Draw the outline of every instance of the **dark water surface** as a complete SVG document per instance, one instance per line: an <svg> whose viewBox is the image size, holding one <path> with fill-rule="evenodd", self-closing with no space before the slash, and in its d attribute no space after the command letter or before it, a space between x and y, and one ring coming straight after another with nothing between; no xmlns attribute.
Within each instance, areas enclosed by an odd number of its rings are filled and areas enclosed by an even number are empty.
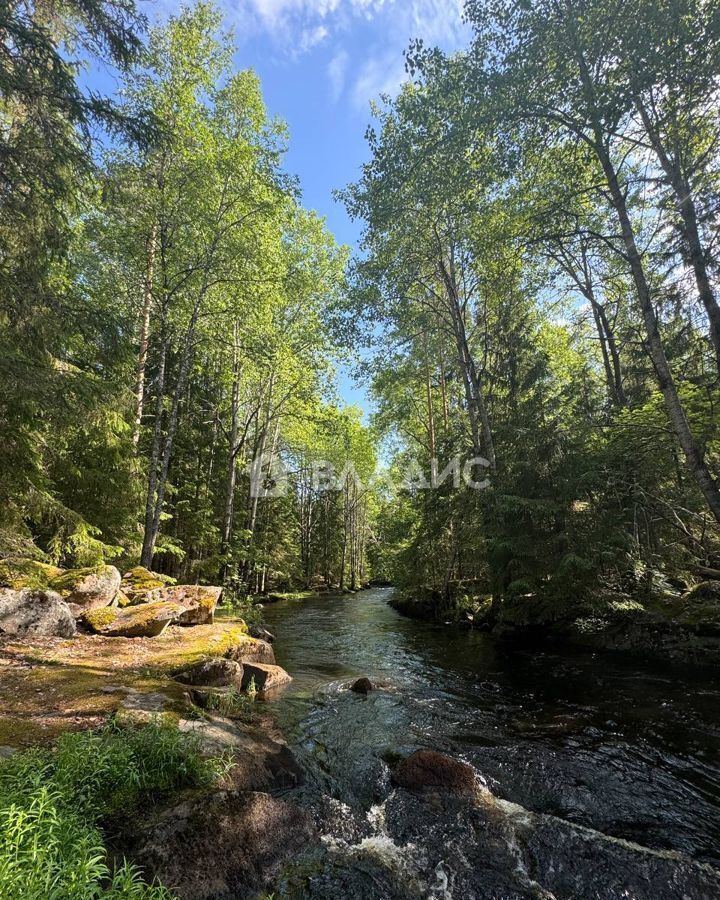
<svg viewBox="0 0 720 900"><path fill-rule="evenodd" d="M720 718L720 683L712 670L693 671L594 651L507 648L484 634L438 627L403 618L388 606L389 589L373 589L354 596L282 602L267 607L263 618L277 637L276 658L295 678L290 688L269 703L289 743L306 771L307 783L293 794L311 809L324 836L325 853L298 864L297 872L279 886L278 896L356 898L432 897L455 900L520 898L720 898ZM487 790L487 803L473 810L457 801L419 798L390 786L388 763L418 747L439 750L472 762ZM364 674L384 687L364 698L346 689L353 678Z"/></svg>

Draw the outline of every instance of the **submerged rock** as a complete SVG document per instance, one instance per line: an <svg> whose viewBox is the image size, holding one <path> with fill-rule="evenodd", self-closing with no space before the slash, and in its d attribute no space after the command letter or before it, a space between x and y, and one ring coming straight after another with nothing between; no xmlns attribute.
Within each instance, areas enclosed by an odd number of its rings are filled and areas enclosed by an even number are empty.
<svg viewBox="0 0 720 900"><path fill-rule="evenodd" d="M392 774L392 780L398 785L407 789L419 791L430 790L441 790L456 795L473 795L476 790L476 773L472 766L441 753L434 751L420 750L413 753L398 764Z"/></svg>
<svg viewBox="0 0 720 900"><path fill-rule="evenodd" d="M70 608L60 595L52 591L44 590L0 588L0 632L13 635L52 636L70 638L76 633L75 618Z"/></svg>
<svg viewBox="0 0 720 900"><path fill-rule="evenodd" d="M68 570L50 581L50 587L59 593L78 616L84 611L109 606L115 599L119 591L121 579L120 572L113 566L101 566Z"/></svg>
<svg viewBox="0 0 720 900"><path fill-rule="evenodd" d="M269 883L281 864L305 848L314 835L307 815L293 804L259 792L217 791L193 797L168 809L141 830L129 855L133 862L142 867L147 880L158 879L182 900L229 900L252 896Z"/></svg>
<svg viewBox="0 0 720 900"><path fill-rule="evenodd" d="M431 881L441 860L452 897L473 897L479 900L530 898L613 900L624 897L642 900L708 900L720 896L720 873L708 866L691 860L679 853L652 849L565 821L552 815L538 814L482 791L474 803L450 796L443 797L440 804L418 792L396 792L385 804L385 828L396 846L419 849L413 860L417 880Z"/></svg>
<svg viewBox="0 0 720 900"><path fill-rule="evenodd" d="M179 603L159 602L133 606L121 609L111 607L92 609L83 614L82 622L97 634L109 637L152 637L160 635L185 609Z"/></svg>
<svg viewBox="0 0 720 900"><path fill-rule="evenodd" d="M361 677L354 681L350 687L350 690L356 693L366 695L375 689L375 686L369 678L365 677Z"/></svg>
<svg viewBox="0 0 720 900"><path fill-rule="evenodd" d="M292 678L286 671L279 666L261 663L245 663L243 666L243 676L242 685L243 689L248 689L252 681L257 691L266 691L290 682Z"/></svg>
<svg viewBox="0 0 720 900"><path fill-rule="evenodd" d="M213 658L198 663L174 676L175 680L183 684L194 686L213 687L224 687L233 686L241 688L243 680L243 666L236 661L222 658Z"/></svg>

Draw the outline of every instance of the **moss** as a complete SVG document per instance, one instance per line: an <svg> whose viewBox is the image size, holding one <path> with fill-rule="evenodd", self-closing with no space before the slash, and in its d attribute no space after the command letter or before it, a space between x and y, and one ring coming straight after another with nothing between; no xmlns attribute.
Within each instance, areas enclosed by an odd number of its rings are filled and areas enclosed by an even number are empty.
<svg viewBox="0 0 720 900"><path fill-rule="evenodd" d="M16 589L28 588L37 589L47 589L55 578L62 575L63 570L57 567L31 559L19 558L8 558L0 562L0 586Z"/></svg>
<svg viewBox="0 0 720 900"><path fill-rule="evenodd" d="M75 589L80 582L89 576L102 573L107 567L104 565L73 569L68 570L57 576L50 581L50 587L65 597L69 596Z"/></svg>
<svg viewBox="0 0 720 900"><path fill-rule="evenodd" d="M125 573L122 580L123 588L133 593L144 592L175 584L176 580L168 576L153 572L141 566L137 566Z"/></svg>
<svg viewBox="0 0 720 900"><path fill-rule="evenodd" d="M112 607L101 607L86 611L83 615L83 621L94 630L99 631L113 623L118 616L117 610Z"/></svg>
<svg viewBox="0 0 720 900"><path fill-rule="evenodd" d="M148 640L80 634L66 640L47 638L23 639L4 639L2 675L0 679L0 745L26 746L41 742L50 744L64 731L98 727L118 710L128 696L127 688L144 693L158 692L168 697L168 711L187 718L185 688L169 679L169 674L209 656L221 656L233 647L249 640L245 623L240 619L188 628L170 626L162 635ZM118 614L112 608L87 611L87 615Z"/></svg>

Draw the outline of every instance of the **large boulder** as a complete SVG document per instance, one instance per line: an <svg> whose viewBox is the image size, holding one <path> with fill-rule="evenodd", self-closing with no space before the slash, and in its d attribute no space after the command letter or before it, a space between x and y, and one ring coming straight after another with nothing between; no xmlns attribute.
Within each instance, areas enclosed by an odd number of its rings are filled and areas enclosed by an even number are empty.
<svg viewBox="0 0 720 900"><path fill-rule="evenodd" d="M149 593L153 591L175 583L175 579L168 576L153 572L142 566L138 566L126 572L122 577L121 589L131 604L147 602Z"/></svg>
<svg viewBox="0 0 720 900"><path fill-rule="evenodd" d="M313 830L308 817L299 807L264 793L229 791L218 791L194 796L166 810L138 832L133 845L125 850L132 862L140 866L147 881L157 879L182 900L230 900L234 898L255 896L268 886L282 864L305 849L313 837Z"/></svg>
<svg viewBox="0 0 720 900"><path fill-rule="evenodd" d="M182 604L184 608L183 612L178 616L174 624L189 626L209 624L213 623L215 610L219 601L222 591L221 587L199 585L159 585L153 588L144 588L140 590L128 589L123 581L123 595L127 598L129 605L137 605L146 603L171 602Z"/></svg>
<svg viewBox="0 0 720 900"><path fill-rule="evenodd" d="M67 570L50 581L50 587L59 593L77 615L87 610L109 606L115 599L119 591L121 580L120 572L114 566L102 565L93 567Z"/></svg>
<svg viewBox="0 0 720 900"><path fill-rule="evenodd" d="M179 673L174 676L175 680L183 684L201 687L226 687L233 686L241 689L243 677L243 667L240 663L230 659L220 658L212 658L200 662Z"/></svg>
<svg viewBox="0 0 720 900"><path fill-rule="evenodd" d="M245 662L243 665L243 670L242 689L248 689L253 684L256 690L261 691L267 691L288 683L292 680L291 676L283 669L279 666L270 664Z"/></svg>
<svg viewBox="0 0 720 900"><path fill-rule="evenodd" d="M181 603L185 609L175 621L175 624L187 626L212 624L214 620L214 614L222 592L222 587L194 585L179 585L152 592L158 599Z"/></svg>
<svg viewBox="0 0 720 900"><path fill-rule="evenodd" d="M26 588L42 590L49 588L51 580L62 574L63 570L55 566L31 559L15 557L0 560L0 586L19 590Z"/></svg>
<svg viewBox="0 0 720 900"><path fill-rule="evenodd" d="M107 637L152 637L160 635L184 610L182 604L167 602L158 602L123 608L106 607L89 610L82 615L82 622L94 632Z"/></svg>
<svg viewBox="0 0 720 900"><path fill-rule="evenodd" d="M57 593L45 590L0 588L0 632L14 635L55 636L67 638L72 637L76 631L75 618L70 608Z"/></svg>
<svg viewBox="0 0 720 900"><path fill-rule="evenodd" d="M272 646L264 641L251 638L247 638L230 649L225 654L226 658L238 661L243 663L248 662L256 662L270 664L275 664L275 658Z"/></svg>
<svg viewBox="0 0 720 900"><path fill-rule="evenodd" d="M476 781L475 770L468 764L438 752L419 749L398 763L392 774L393 783L410 790L421 791L445 792L458 796L468 796L476 793Z"/></svg>

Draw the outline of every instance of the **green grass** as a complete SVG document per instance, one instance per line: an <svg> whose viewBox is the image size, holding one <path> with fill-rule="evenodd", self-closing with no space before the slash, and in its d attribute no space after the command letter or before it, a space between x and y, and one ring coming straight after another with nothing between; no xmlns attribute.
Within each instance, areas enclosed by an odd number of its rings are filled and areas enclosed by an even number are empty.
<svg viewBox="0 0 720 900"><path fill-rule="evenodd" d="M15 755L0 765L0 899L7 900L89 900L100 897L133 900L171 900L171 894L160 885L147 886L128 863L111 872L108 867L102 833L102 824L128 817L149 799L186 787L211 784L222 772L222 763L202 758L195 740L168 726L149 725L136 729L123 729L112 724L97 732L69 733L61 736L56 750L34 749Z"/></svg>
<svg viewBox="0 0 720 900"><path fill-rule="evenodd" d="M220 691L208 693L207 702L206 710L218 712L221 716L238 719L246 723L251 723L257 720L257 713L253 705L255 696L244 694L235 688L232 688L224 693Z"/></svg>

